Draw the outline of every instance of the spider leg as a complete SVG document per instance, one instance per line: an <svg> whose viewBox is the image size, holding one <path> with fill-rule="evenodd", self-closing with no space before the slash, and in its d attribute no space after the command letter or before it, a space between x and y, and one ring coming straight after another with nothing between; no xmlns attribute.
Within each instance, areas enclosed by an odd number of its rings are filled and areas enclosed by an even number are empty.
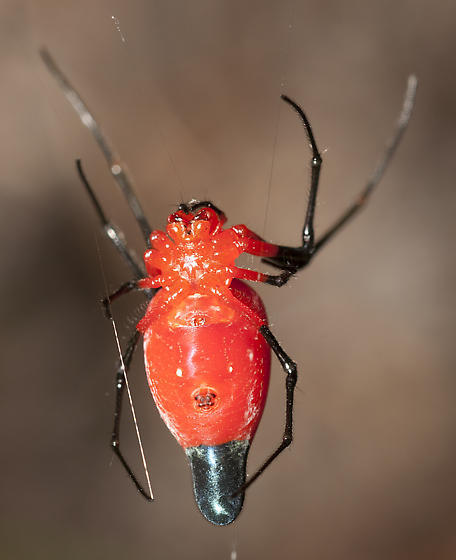
<svg viewBox="0 0 456 560"><path fill-rule="evenodd" d="M101 205L82 168L81 160L77 158L76 163L77 171L81 181L85 188L90 198L106 236L116 248L127 265L132 271L135 278L139 279L145 277L145 272L143 268L139 263L135 255L129 248L126 242L122 231L116 227L113 223L109 221L104 212Z"/></svg>
<svg viewBox="0 0 456 560"><path fill-rule="evenodd" d="M236 267L234 270L234 274L236 278L244 280L255 281L263 282L274 286L279 287L283 286L290 278L293 274L293 272L289 270L285 270L279 275L273 275L257 272L253 270Z"/></svg>
<svg viewBox="0 0 456 560"><path fill-rule="evenodd" d="M381 180L389 164L397 149L409 122L413 108L415 100L417 85L417 78L412 74L408 79L406 92L404 98L403 104L393 135L386 145L384 152L368 181L363 189L355 201L342 215L321 237L315 244L315 253L358 212L365 206L372 192Z"/></svg>
<svg viewBox="0 0 456 560"><path fill-rule="evenodd" d="M124 391L125 387L125 376L121 361L116 373L116 399L114 417L114 422L111 440L111 446L116 455L138 490L146 500L153 501L153 499L140 483L124 457L120 449L120 424ZM123 363L126 370L128 370L132 361L133 355L140 337L140 333L136 331L131 338L123 355Z"/></svg>
<svg viewBox="0 0 456 560"><path fill-rule="evenodd" d="M105 314L108 319L111 319L112 316L111 311L111 305L115 300L124 295L134 290L139 290L138 282L135 280L124 282L117 290L116 290L110 294L106 297L102 299L102 303Z"/></svg>
<svg viewBox="0 0 456 560"><path fill-rule="evenodd" d="M286 375L286 419L282 442L270 456L258 469L240 489L236 491L235 496L245 491L265 470L277 457L277 456L293 442L293 412L294 392L297 380L297 368L296 364L283 349L267 325L262 325L259 330L277 357Z"/></svg>
<svg viewBox="0 0 456 560"><path fill-rule="evenodd" d="M276 256L263 259L263 261L276 267L294 272L306 266L314 255L352 218L365 206L371 194L380 181L397 149L409 122L414 104L417 85L417 79L412 74L408 79L407 87L401 111L392 137L387 144L382 156L366 185L355 201L327 231L315 242L314 238L313 225L320 170L322 162L310 124L303 110L296 103L286 96L281 97L294 108L303 122L312 151L312 168L311 185L305 220L302 235L302 245L298 247L279 246Z"/></svg>
<svg viewBox="0 0 456 560"><path fill-rule="evenodd" d="M151 228L138 199L133 189L132 182L125 167L116 153L109 140L78 93L65 76L46 49L41 49L40 54L46 66L61 88L82 122L91 132L98 144L108 164L110 171L122 192L126 201L136 220L148 247L151 245L149 240ZM107 238L111 241L133 273L135 280L124 283L121 287L103 301L107 315L111 320L110 302L138 287L138 280L146 276L144 269L126 243L123 233L108 220L97 198L82 169L81 163L78 159L76 163L79 176L91 200ZM115 453L140 493L149 501L153 500L151 493L147 492L139 482L120 450L120 423L124 390L127 385L126 375L132 360L138 342L141 335L139 331L135 331L121 357L120 364L116 373L116 400L111 445ZM150 301L156 290L147 287L144 291ZM137 430L140 446L142 450L139 434ZM148 479L147 467L145 472Z"/></svg>
<svg viewBox="0 0 456 560"><path fill-rule="evenodd" d="M231 231L235 233L237 237L237 241L242 247L243 252L253 255L263 257L275 257L279 250L280 246L269 243L264 240L251 230L241 223L230 228ZM236 267L234 270L234 276L239 279L262 282L278 287L283 286L296 271L298 268L283 269L282 273L278 275L272 275L242 268ZM279 265L278 268L284 268Z"/></svg>
<svg viewBox="0 0 456 560"><path fill-rule="evenodd" d="M133 183L124 164L123 164L111 143L101 127L97 122L79 94L69 81L46 49L42 48L40 51L40 55L50 73L54 77L83 124L89 129L97 142L104 156L110 171L122 192L140 228L146 243L149 247L149 237L152 230L133 188Z"/></svg>
<svg viewBox="0 0 456 560"><path fill-rule="evenodd" d="M109 319L111 314L108 306L119 297L135 289L144 289L139 286L137 280L141 279L146 275L144 269L139 263L135 255L129 248L125 240L123 233L108 220L95 193L83 171L81 160L77 159L76 162L77 171L82 182L90 198L101 223L103 229L108 239L112 242L119 252L126 263L131 269L134 275L135 279L124 283L116 290L103 299L102 302L106 315ZM150 288L144 290L149 300L152 298L157 290Z"/></svg>

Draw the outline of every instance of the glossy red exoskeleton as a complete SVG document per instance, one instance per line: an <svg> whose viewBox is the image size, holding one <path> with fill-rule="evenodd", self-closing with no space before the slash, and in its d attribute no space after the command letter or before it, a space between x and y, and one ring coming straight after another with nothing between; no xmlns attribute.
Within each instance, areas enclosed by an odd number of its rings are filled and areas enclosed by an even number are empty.
<svg viewBox="0 0 456 560"><path fill-rule="evenodd" d="M311 166L311 184L300 245L296 248L269 244L242 224L224 230L225 214L211 202L190 201L169 216L166 232L152 231L123 166L87 107L47 52L43 50L41 54L48 68L57 80L84 124L93 132L120 187L141 229L148 248L144 255L144 268L129 249L121 233L106 217L78 162L78 170L108 238L113 243L129 266L135 276L104 300L109 315L111 301L134 289L143 290L149 301L147 310L130 339L116 377L117 398L111 445L138 489L148 500L152 497L140 484L120 451L119 425L125 376L141 334L144 338L144 352L147 377L156 405L166 425L185 451L190 463L196 500L203 515L215 525L225 525L235 520L241 510L246 489L292 441L293 399L297 375L296 366L269 329L264 305L254 290L242 281L264 282L279 287L285 285L289 278L308 264L316 253L363 207L382 176L408 124L415 98L416 78L411 75L395 132L373 174L356 200L322 236L315 240L313 224L321 164L322 160L310 125L302 109L287 96L281 98L299 114L312 151ZM282 442L246 483L247 454L265 406L269 380L271 348L286 374L286 418ZM277 276L237 267L235 261L243 253L254 254L281 271Z"/></svg>

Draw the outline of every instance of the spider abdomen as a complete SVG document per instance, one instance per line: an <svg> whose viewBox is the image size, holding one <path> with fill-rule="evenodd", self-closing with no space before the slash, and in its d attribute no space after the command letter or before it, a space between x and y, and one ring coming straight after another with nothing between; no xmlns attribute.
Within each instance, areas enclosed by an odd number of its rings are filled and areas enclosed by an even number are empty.
<svg viewBox="0 0 456 560"><path fill-rule="evenodd" d="M191 466L195 499L203 515L213 524L226 525L237 517L242 507L244 492L234 495L245 483L247 454L262 415L266 401L270 371L270 348L255 323L246 312L246 308L266 323L266 316L262 302L253 289L238 280L232 280L230 304L214 295L193 293L165 313L158 313L144 333L144 346L146 373L153 397L162 418L170 431L185 450ZM160 305L160 292L149 306Z"/></svg>
<svg viewBox="0 0 456 560"><path fill-rule="evenodd" d="M174 436L183 447L203 445L217 445L233 440L251 440L259 423L266 399L269 380L270 360L270 349L257 327L245 312L245 305L256 314L262 311L262 320L266 322L265 312L260 299L254 290L237 280L233 280L231 291L244 298L242 304L237 297L232 297L231 305L210 295L193 293L165 313L157 314L156 320L152 320L144 334L145 365L149 384L156 404L164 421ZM151 302L151 307L160 306L160 293Z"/></svg>

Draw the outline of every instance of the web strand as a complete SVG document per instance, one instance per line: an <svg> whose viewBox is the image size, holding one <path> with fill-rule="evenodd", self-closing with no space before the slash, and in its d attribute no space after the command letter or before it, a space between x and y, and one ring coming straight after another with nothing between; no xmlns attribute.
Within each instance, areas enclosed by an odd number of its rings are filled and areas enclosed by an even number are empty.
<svg viewBox="0 0 456 560"><path fill-rule="evenodd" d="M134 423L135 429L140 450L141 457L149 491L150 496L153 501L154 498L151 486L150 478L143 446L136 415L131 393L127 373L124 362L120 343L117 330L116 324L111 312L110 313L110 317L115 337L117 348L119 354L121 366L125 381L132 416Z"/></svg>

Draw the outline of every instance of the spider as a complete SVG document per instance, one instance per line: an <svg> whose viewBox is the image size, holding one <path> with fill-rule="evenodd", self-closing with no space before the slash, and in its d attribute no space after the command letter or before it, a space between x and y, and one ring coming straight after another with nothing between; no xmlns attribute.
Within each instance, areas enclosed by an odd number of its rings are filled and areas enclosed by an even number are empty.
<svg viewBox="0 0 456 560"><path fill-rule="evenodd" d="M113 243L131 270L133 277L104 300L105 312L110 316L110 307L115 300L133 290L143 290L148 300L147 310L129 341L116 374L116 402L111 445L139 492L148 500L154 499L137 479L120 449L120 419L128 369L139 340L143 334L146 373L154 400L164 422L185 451L191 467L195 499L204 517L214 525L226 525L234 521L241 511L246 490L293 440L293 404L297 375L297 366L269 328L265 308L259 296L245 281L262 282L281 288L297 272L308 265L314 257L354 215L362 209L385 171L409 122L415 98L417 79L410 75L401 112L393 136L373 174L356 200L322 236L315 238L313 225L322 159L310 124L302 108L289 97L282 95L282 100L294 109L303 125L311 150L311 181L300 246L294 247L270 244L242 224L224 229L226 216L213 202L193 200L180 206L168 218L167 233L152 229L134 192L126 172L101 129L76 91L46 51L42 49L41 56L83 122L94 134L140 228L145 241L144 266L136 259L120 232L106 216L78 161L77 170L91 200L107 238ZM265 406L269 380L271 349L285 372L286 400L285 426L282 441L251 477L246 481L247 455ZM265 262L279 270L279 274L267 274L237 267L234 261L243 253L259 256Z"/></svg>

